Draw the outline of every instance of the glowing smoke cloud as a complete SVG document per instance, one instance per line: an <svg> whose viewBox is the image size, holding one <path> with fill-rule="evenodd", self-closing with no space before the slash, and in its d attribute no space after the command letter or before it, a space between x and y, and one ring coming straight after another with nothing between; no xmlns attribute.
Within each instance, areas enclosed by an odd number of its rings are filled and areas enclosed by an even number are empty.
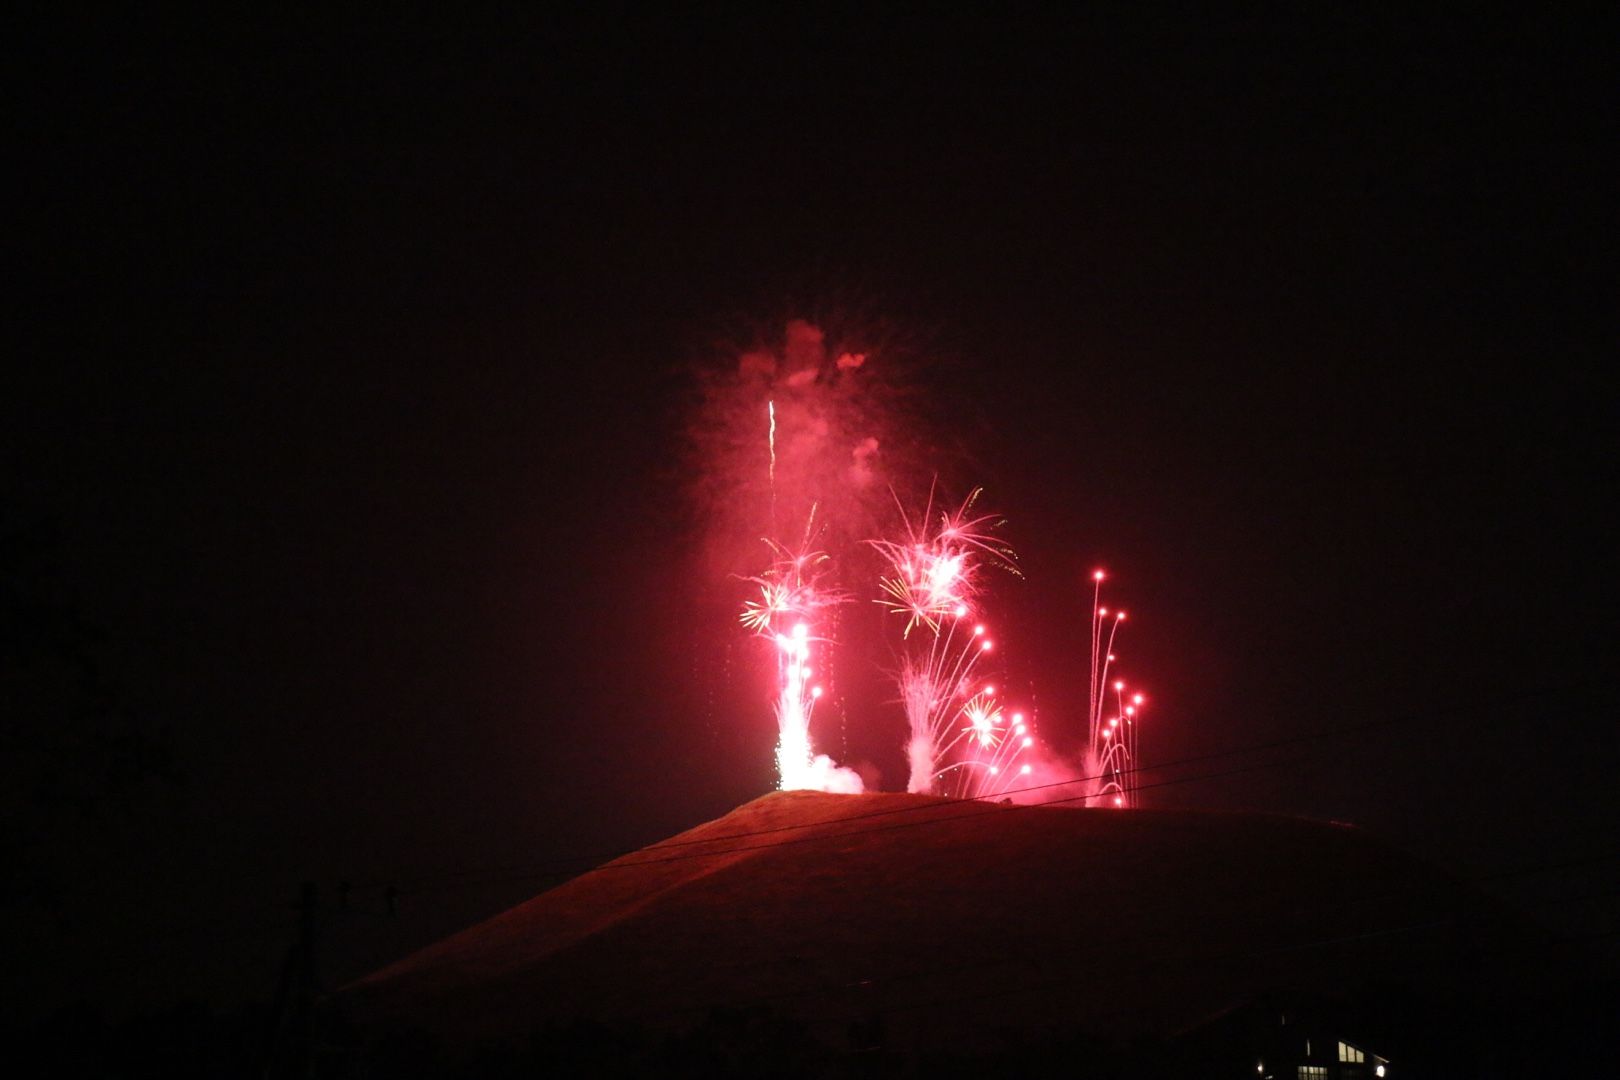
<svg viewBox="0 0 1620 1080"><path fill-rule="evenodd" d="M775 561L764 575L748 578L760 591L743 610L743 624L776 646L777 763L781 787L844 791L861 790L857 775L815 754L810 736L811 715L820 686L804 669L829 668L828 598L840 595L838 576L870 556L861 540L870 535L894 478L882 449L895 441L897 391L873 373L884 368L863 345L834 346L818 326L792 319L779 339L743 350L732 373L705 375L703 409L692 431L692 447L699 454L692 477L717 569L738 577L756 572L740 544L761 535L778 536L783 522L813 522L797 552L771 541ZM823 553L808 556L812 532Z"/></svg>
<svg viewBox="0 0 1620 1080"><path fill-rule="evenodd" d="M901 636L905 644L898 675L901 702L908 722L908 792L934 793L948 787L953 793L977 795L1016 776L1005 771L1023 745L1024 729L1010 739L992 688L972 690L978 664L994 648L984 623L977 621L976 604L980 589L979 571L986 562L1017 574L1014 554L991 535L1000 522L991 515L972 516L980 491L976 488L955 512L940 512L935 525L932 499L917 525L901 510L904 540L874 540L869 543L883 556L887 571L880 581L883 605L906 620ZM1021 716L1014 727L1027 729Z"/></svg>
<svg viewBox="0 0 1620 1080"><path fill-rule="evenodd" d="M864 789L860 777L852 770L836 766L826 755L815 755L809 729L815 702L822 696L822 687L814 681L814 648L828 643L816 630L822 611L843 601L841 596L820 586L829 559L824 553L807 551L811 530L807 528L805 548L793 553L774 541L768 541L777 559L765 574L749 579L758 589L757 596L745 603L740 619L745 626L773 643L777 664L775 712L778 728L776 756L780 790L808 789L857 794Z"/></svg>
<svg viewBox="0 0 1620 1080"><path fill-rule="evenodd" d="M706 369L700 372L702 400L690 428L688 481L701 513L711 571L718 577L754 573L757 537L789 534L815 507L823 535L819 544L835 558L827 573L848 579L864 539L878 532L887 511L890 486L907 489L909 476L925 475L914 461L899 461L896 454L915 455L920 425L905 414L909 393L899 386L901 361L880 350L875 334L835 336L806 321L794 319L774 336L737 349L735 364L726 370Z"/></svg>

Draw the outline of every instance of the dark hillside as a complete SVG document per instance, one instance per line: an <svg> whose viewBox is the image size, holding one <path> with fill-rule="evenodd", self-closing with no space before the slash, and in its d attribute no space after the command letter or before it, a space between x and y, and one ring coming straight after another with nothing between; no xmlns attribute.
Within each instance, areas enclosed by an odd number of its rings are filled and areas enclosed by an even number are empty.
<svg viewBox="0 0 1620 1080"><path fill-rule="evenodd" d="M837 1046L851 1029L879 1021L890 1047L990 1046L1013 1032L1085 1032L1108 1037L1169 1037L1267 993L1351 999L1375 986L1399 985L1437 992L1523 982L1522 962L1540 942L1535 931L1501 914L1463 885L1349 827L1281 817L1222 813L1024 808L893 794L846 796L794 792L766 795L712 822L628 855L384 969L347 989L341 998L360 1017L392 1016L455 1037L506 1037L586 1019L669 1031L690 1028L717 1008L763 1006L792 1017Z"/></svg>

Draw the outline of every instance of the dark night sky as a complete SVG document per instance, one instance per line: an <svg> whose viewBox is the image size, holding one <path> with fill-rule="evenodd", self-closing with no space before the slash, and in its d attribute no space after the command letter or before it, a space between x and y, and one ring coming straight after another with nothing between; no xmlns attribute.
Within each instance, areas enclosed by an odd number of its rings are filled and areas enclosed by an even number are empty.
<svg viewBox="0 0 1620 1080"><path fill-rule="evenodd" d="M697 539L681 486L693 367L730 326L855 307L890 319L920 344L928 406L962 441L1024 558L1028 581L1003 586L1008 647L1049 704L1076 686L1078 583L1093 564L1109 565L1134 619L1125 654L1156 702L1143 748L1151 765L1388 718L1405 722L1273 753L1298 762L1161 790L1151 805L1243 807L1356 821L1468 874L1613 847L1619 763L1609 653L1613 444L1613 98L1596 28L1363 18L1346 12L1305 25L1134 18L1016 27L986 18L877 24L601 22L462 25L105 22L33 27L22 52L12 228L27 308L1 386L9 678L22 688L8 786L24 808L13 837L36 893L10 899L34 957L52 957L47 991L123 1001L269 994L297 881L350 879L370 909L388 881L406 889L400 920L331 930L332 979L519 901L569 870L715 816L769 787L770 719L725 705L749 693L747 672L716 672L710 610L684 607ZM104 783L100 734L133 729L167 749L183 782ZM51 783L87 790L88 814L50 800ZM53 641L94 660L98 691ZM1612 902L1579 925L1613 928Z"/></svg>

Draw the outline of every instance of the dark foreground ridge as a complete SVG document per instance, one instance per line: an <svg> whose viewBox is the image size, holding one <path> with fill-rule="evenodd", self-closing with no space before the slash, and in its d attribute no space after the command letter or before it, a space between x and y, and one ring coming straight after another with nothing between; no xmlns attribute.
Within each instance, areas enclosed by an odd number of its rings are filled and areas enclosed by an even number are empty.
<svg viewBox="0 0 1620 1080"><path fill-rule="evenodd" d="M1077 1053L1110 1072L1266 1075L1265 1053L1292 1079L1296 1065L1326 1055L1338 1078L1337 1041L1363 1046L1367 1077L1377 1056L1397 1078L1416 1061L1475 1059L1469 1039L1489 1028L1492 1062L1512 1056L1517 1023L1529 1054L1553 1016L1572 1021L1592 995L1573 1003L1556 941L1458 881L1349 827L1275 816L993 805L900 794L846 796L797 792L768 794L720 818L616 860L345 987L330 1003L377 1053L405 1045L433 1046L446 1063L500 1048L527 1061L744 1072L802 1069L811 1074L992 1060L1034 1066L1060 1050L1072 1076Z"/></svg>

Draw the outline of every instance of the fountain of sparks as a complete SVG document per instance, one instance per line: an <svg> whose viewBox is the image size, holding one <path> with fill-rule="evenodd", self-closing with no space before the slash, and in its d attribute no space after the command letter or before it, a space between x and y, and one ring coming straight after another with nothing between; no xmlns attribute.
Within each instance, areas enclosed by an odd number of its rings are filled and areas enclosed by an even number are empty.
<svg viewBox="0 0 1620 1080"><path fill-rule="evenodd" d="M976 610L981 587L980 570L987 564L1018 574L1015 555L992 536L1000 522L992 515L973 516L980 489L975 489L956 511L940 511L936 522L932 499L917 525L901 509L904 541L871 540L887 564L879 602L906 619L898 678L901 703L908 722L908 792L979 797L1000 792L1019 776L1017 757L1033 741L1021 713L1009 723L991 686L975 689L979 666L995 646Z"/></svg>
<svg viewBox="0 0 1620 1080"><path fill-rule="evenodd" d="M815 753L809 728L815 704L824 691L814 678L813 651L829 642L817 629L823 612L842 601L842 595L822 587L820 582L830 558L824 553L808 550L812 530L807 527L805 547L795 553L777 542L767 540L775 557L768 571L748 580L758 588L757 595L745 603L740 618L743 625L774 644L777 664L777 689L774 706L778 729L776 756L780 790L809 789L857 794L863 787L858 775Z"/></svg>

